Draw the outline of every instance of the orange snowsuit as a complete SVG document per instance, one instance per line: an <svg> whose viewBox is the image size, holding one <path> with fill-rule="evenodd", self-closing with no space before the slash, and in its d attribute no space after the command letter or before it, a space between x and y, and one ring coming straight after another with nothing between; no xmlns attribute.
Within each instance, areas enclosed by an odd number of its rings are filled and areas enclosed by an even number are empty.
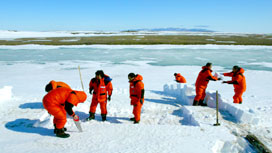
<svg viewBox="0 0 272 153"><path fill-rule="evenodd" d="M92 100L89 113L94 113L96 112L96 108L99 102L102 116L107 114L107 95L111 96L112 95L113 87L111 82L111 78L109 76L105 75L105 77L99 80L95 78L92 79L89 84L89 88L90 92L93 90L94 90L92 98Z"/></svg>
<svg viewBox="0 0 272 153"><path fill-rule="evenodd" d="M82 103L86 100L87 96L83 91L77 91L69 89L64 87L59 87L61 88L58 88L49 92L49 93L44 96L43 100L43 104L44 108L48 111L48 113L54 116L54 118L53 123L56 124L56 128L61 129L63 128L66 123L66 106L64 105L68 105L67 103L74 105L72 106L77 106L78 103ZM75 115L73 114L75 113L71 110L72 111L71 116Z"/></svg>
<svg viewBox="0 0 272 153"><path fill-rule="evenodd" d="M231 81L227 81L228 84L233 84L234 88L234 91L235 93L233 97L233 103L242 103L242 95L246 90L246 80L244 74L243 76L244 70L243 68L239 68L241 69L237 72L236 73L232 72L228 73L224 73L224 76L228 76L233 78L232 79Z"/></svg>
<svg viewBox="0 0 272 153"><path fill-rule="evenodd" d="M187 82L185 78L179 73L175 76L177 82L180 83L186 83Z"/></svg>
<svg viewBox="0 0 272 153"><path fill-rule="evenodd" d="M144 83L142 82L143 78L141 75L137 74L134 79L130 82L130 93L131 105L133 105L133 112L135 119L135 121L140 121L141 109L144 102Z"/></svg>
<svg viewBox="0 0 272 153"><path fill-rule="evenodd" d="M210 80L214 80L215 81L219 79L211 74L212 70L211 69L205 66L203 66L201 71L200 71L195 84L196 90L196 95L194 99L196 101L204 100L202 101L204 101L206 95L205 91Z"/></svg>

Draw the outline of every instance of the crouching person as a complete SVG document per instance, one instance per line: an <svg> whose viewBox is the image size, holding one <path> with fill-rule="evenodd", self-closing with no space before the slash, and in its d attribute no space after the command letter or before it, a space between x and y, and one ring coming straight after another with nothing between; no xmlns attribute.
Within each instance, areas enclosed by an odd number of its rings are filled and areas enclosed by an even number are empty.
<svg viewBox="0 0 272 153"><path fill-rule="evenodd" d="M185 78L179 73L174 73L175 79L176 82L179 83L186 83L187 82Z"/></svg>
<svg viewBox="0 0 272 153"><path fill-rule="evenodd" d="M138 74L136 76L134 73L130 73L129 75L128 73L128 78L130 85L130 93L131 105L133 105L133 112L134 118L130 118L131 121L134 121L134 124L136 124L140 122L141 109L144 102L144 83L142 82L143 78L142 76Z"/></svg>
<svg viewBox="0 0 272 153"><path fill-rule="evenodd" d="M48 113L54 116L53 122L55 127L54 133L55 133L57 137L66 138L70 136L69 134L65 133L66 129L64 127L66 123L67 119L66 118L66 113L68 113L68 115L72 116L74 120L78 120L80 118L73 112L72 107L78 105L78 103L82 103L86 100L87 96L84 91L77 91L62 87L61 87L54 90L53 90L44 96L43 100L43 104L44 108L48 111Z"/></svg>

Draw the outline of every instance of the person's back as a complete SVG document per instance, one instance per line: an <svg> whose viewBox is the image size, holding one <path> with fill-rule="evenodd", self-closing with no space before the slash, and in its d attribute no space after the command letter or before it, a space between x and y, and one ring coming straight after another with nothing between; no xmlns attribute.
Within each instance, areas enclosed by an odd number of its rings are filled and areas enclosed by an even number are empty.
<svg viewBox="0 0 272 153"><path fill-rule="evenodd" d="M59 81L58 82L53 80L51 81L46 85L45 90L47 92L48 92L55 89L62 87L64 87L70 89L72 88L67 84L63 82Z"/></svg>
<svg viewBox="0 0 272 153"><path fill-rule="evenodd" d="M58 88L54 90L53 90L46 95L45 95L43 99L44 103L44 105L60 105L64 104L66 100L72 91L71 89L63 87L59 88Z"/></svg>

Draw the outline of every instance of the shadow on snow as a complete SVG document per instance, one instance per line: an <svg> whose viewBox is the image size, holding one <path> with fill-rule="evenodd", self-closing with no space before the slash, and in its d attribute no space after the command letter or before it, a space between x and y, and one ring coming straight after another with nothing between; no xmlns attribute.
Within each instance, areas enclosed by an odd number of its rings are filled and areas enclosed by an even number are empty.
<svg viewBox="0 0 272 153"><path fill-rule="evenodd" d="M25 103L20 105L19 108L24 109L44 109L42 102L33 102L31 103Z"/></svg>
<svg viewBox="0 0 272 153"><path fill-rule="evenodd" d="M44 136L55 136L53 132L53 129L49 129L41 127L36 127L32 126L39 120L31 120L23 118L19 119L14 120L16 121L11 121L5 124L5 127L10 130L17 132L28 133L38 134Z"/></svg>
<svg viewBox="0 0 272 153"><path fill-rule="evenodd" d="M129 121L129 118L127 117L115 117L107 116L107 122L113 123L116 124L121 124L123 123L119 120L121 120ZM92 122L90 121L86 121L86 118L90 117L88 116L90 115L84 112L82 112L76 111L75 114L77 114L82 122ZM93 120L97 121L101 121L102 123L102 118L100 114L96 114L95 117L96 118Z"/></svg>

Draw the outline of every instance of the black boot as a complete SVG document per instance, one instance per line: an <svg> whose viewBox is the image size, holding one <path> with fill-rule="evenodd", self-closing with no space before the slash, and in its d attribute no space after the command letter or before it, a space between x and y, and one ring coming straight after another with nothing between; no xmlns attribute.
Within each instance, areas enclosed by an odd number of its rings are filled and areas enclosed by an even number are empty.
<svg viewBox="0 0 272 153"><path fill-rule="evenodd" d="M135 117L131 118L130 117L130 121L135 121Z"/></svg>
<svg viewBox="0 0 272 153"><path fill-rule="evenodd" d="M90 114L88 118L85 119L88 121L95 119L95 113L91 113L90 111L89 115Z"/></svg>
<svg viewBox="0 0 272 153"><path fill-rule="evenodd" d="M139 124L140 120L138 121L137 122L135 119L134 124Z"/></svg>
<svg viewBox="0 0 272 153"><path fill-rule="evenodd" d="M56 134L56 128L57 130L56 125L56 124L54 124L54 134ZM64 127L63 130L66 131L67 131L67 128Z"/></svg>
<svg viewBox="0 0 272 153"><path fill-rule="evenodd" d="M198 106L199 102L199 101L194 100L193 105L194 106Z"/></svg>
<svg viewBox="0 0 272 153"><path fill-rule="evenodd" d="M62 129L56 129L56 136L62 138L68 138L70 135L64 132L64 131L63 127Z"/></svg>
<svg viewBox="0 0 272 153"><path fill-rule="evenodd" d="M106 121L106 114L101 114L102 118L102 121Z"/></svg>
<svg viewBox="0 0 272 153"><path fill-rule="evenodd" d="M205 104L204 101L205 100L200 100L199 103L199 105L203 106L207 106L206 102Z"/></svg>

